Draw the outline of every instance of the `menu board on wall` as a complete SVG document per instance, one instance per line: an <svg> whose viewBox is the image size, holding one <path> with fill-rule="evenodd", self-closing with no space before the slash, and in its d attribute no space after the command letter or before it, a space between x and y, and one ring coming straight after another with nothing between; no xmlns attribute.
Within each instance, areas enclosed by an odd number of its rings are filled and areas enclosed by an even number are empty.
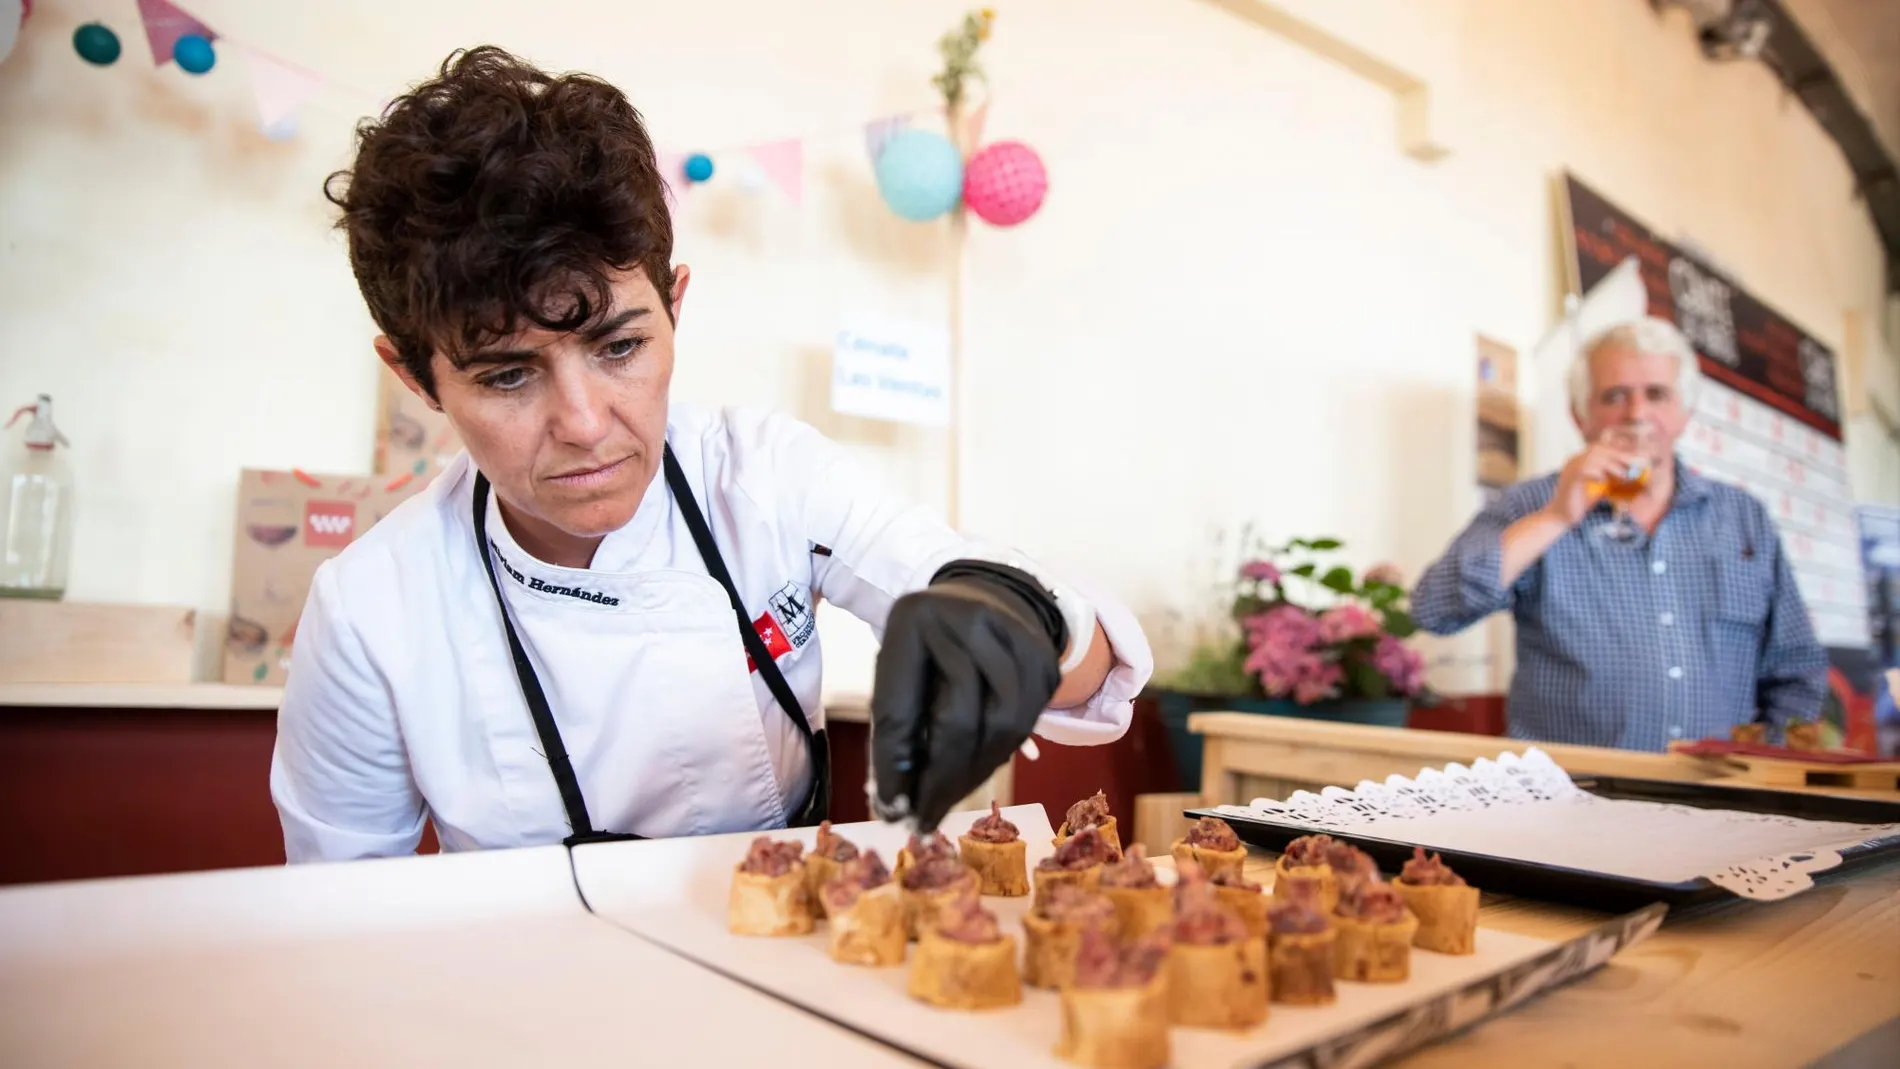
<svg viewBox="0 0 1900 1069"><path fill-rule="evenodd" d="M1683 461L1704 475L1742 487L1760 499L1775 519L1821 643L1829 647L1863 649L1870 643L1855 508L1848 486L1834 352L1715 269L1658 234L1567 174L1563 199L1571 290L1584 293L1630 256L1637 260L1651 315L1673 321L1696 347L1704 380L1695 419L1677 446Z"/></svg>

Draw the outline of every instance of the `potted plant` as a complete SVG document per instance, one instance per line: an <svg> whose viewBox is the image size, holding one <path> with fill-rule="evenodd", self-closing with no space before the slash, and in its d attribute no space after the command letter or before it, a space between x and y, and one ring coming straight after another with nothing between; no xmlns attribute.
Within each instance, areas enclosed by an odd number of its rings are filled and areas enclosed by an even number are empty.
<svg viewBox="0 0 1900 1069"><path fill-rule="evenodd" d="M1193 789L1200 783L1200 738L1186 731L1186 716L1195 711L1221 710L1404 727L1411 704L1429 702L1422 657L1404 641L1416 633L1401 575L1393 564L1376 565L1358 576L1335 556L1344 546L1338 539L1324 537L1269 546L1254 542L1226 586L1226 610L1222 624L1196 642L1182 667L1160 679L1153 691L1168 727L1185 789Z"/></svg>

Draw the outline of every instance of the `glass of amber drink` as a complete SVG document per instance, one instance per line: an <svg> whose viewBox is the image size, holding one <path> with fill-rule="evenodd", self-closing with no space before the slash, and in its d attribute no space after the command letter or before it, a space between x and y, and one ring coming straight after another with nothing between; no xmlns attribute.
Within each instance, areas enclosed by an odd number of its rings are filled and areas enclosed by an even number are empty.
<svg viewBox="0 0 1900 1069"><path fill-rule="evenodd" d="M1644 423L1611 426L1602 437L1601 442L1617 450L1635 455L1627 469L1613 473L1609 477L1589 482L1585 488L1593 498L1610 501L1613 511L1612 521L1600 528L1603 535L1618 541L1628 542L1637 538L1642 532L1628 513L1630 505L1641 496L1647 486L1653 470L1651 458L1657 437L1653 428Z"/></svg>

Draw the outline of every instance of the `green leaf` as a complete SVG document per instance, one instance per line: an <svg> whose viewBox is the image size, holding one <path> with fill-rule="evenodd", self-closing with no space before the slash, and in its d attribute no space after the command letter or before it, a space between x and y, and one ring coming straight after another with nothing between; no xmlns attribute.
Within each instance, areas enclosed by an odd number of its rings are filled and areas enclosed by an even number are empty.
<svg viewBox="0 0 1900 1069"><path fill-rule="evenodd" d="M1316 570L1316 565L1310 561L1288 570L1287 574L1295 575L1312 578Z"/></svg>
<svg viewBox="0 0 1900 1069"><path fill-rule="evenodd" d="M1362 593L1374 609L1385 609L1403 598L1405 594L1404 589L1393 584L1381 582L1365 583Z"/></svg>
<svg viewBox="0 0 1900 1069"><path fill-rule="evenodd" d="M1343 545L1339 540L1328 538L1321 538L1303 544L1308 548L1318 551L1338 550Z"/></svg>
<svg viewBox="0 0 1900 1069"><path fill-rule="evenodd" d="M1347 684L1346 696L1382 699L1390 696L1390 681L1367 661L1355 656L1342 662Z"/></svg>
<svg viewBox="0 0 1900 1069"><path fill-rule="evenodd" d="M1288 550L1295 548L1311 548L1310 544L1305 540L1296 538L1290 540L1285 547Z"/></svg>
<svg viewBox="0 0 1900 1069"><path fill-rule="evenodd" d="M1385 609L1384 618L1386 631L1395 637L1401 639L1408 638L1416 634L1418 629L1411 615L1404 610L1393 608Z"/></svg>
<svg viewBox="0 0 1900 1069"><path fill-rule="evenodd" d="M1257 614L1264 612L1275 603L1270 600L1249 595L1244 595L1235 599L1231 612L1231 618L1238 622Z"/></svg>
<svg viewBox="0 0 1900 1069"><path fill-rule="evenodd" d="M1354 588L1352 573L1347 567L1339 566L1328 571L1320 580L1323 586L1340 593L1351 593Z"/></svg>
<svg viewBox="0 0 1900 1069"><path fill-rule="evenodd" d="M1243 642L1218 646L1203 646L1194 650L1187 663L1166 677L1166 686L1187 693L1226 696L1251 696L1257 693L1257 681L1243 669L1247 650Z"/></svg>

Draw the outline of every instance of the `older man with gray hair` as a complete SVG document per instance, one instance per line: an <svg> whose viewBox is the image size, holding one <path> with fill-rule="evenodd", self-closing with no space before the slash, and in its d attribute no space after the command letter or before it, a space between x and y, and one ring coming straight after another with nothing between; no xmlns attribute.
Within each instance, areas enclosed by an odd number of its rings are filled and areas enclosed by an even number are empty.
<svg viewBox="0 0 1900 1069"><path fill-rule="evenodd" d="M1819 716L1828 666L1767 509L1748 493L1697 475L1675 458L1674 445L1691 417L1700 375L1694 350L1672 323L1648 316L1601 332L1581 347L1568 381L1572 414L1587 446L1557 472L1514 485L1480 513L1421 578L1412 596L1415 619L1424 630L1449 635L1506 608L1515 618L1517 665L1506 708L1510 735L1516 738L1659 751L1676 739L1728 737L1732 726L1764 719L1779 728Z"/></svg>

